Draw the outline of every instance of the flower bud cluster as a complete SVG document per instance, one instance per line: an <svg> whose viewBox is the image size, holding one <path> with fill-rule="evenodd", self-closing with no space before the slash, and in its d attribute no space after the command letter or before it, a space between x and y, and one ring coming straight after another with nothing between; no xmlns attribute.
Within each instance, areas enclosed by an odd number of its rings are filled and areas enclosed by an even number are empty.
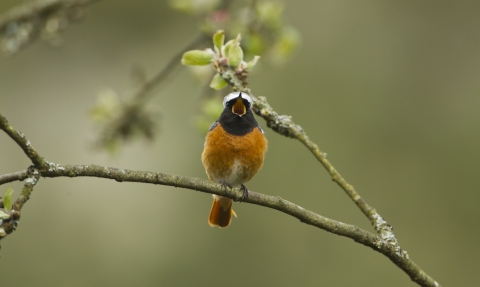
<svg viewBox="0 0 480 287"><path fill-rule="evenodd" d="M223 30L218 30L213 36L213 48L208 48L204 50L193 50L185 52L181 61L183 65L192 66L201 66L213 64L214 67L227 66L232 68L239 74L243 74L252 70L260 58L259 56L255 56L252 61L246 62L244 60L244 53L240 45L241 35L239 34L236 39L232 39L225 43L225 35ZM221 75L217 73L213 78L210 84L210 87L216 90L220 90L227 86L227 83Z"/></svg>

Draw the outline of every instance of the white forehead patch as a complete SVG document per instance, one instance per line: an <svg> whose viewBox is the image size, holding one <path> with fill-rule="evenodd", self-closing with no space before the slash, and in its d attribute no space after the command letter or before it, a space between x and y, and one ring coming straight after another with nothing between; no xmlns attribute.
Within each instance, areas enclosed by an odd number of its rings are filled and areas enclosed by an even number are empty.
<svg viewBox="0 0 480 287"><path fill-rule="evenodd" d="M243 99L247 100L250 104L251 107L253 104L253 102L251 98L248 94L242 92L233 92L224 97L223 103L223 107L225 108L227 103L228 102L233 99L238 98L239 94L241 93L242 99Z"/></svg>

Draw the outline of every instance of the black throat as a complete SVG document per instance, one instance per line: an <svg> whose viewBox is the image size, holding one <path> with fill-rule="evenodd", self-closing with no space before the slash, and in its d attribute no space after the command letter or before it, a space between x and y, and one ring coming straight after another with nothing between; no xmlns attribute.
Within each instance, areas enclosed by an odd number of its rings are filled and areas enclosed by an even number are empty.
<svg viewBox="0 0 480 287"><path fill-rule="evenodd" d="M251 109L247 109L247 113L240 117L239 115L232 113L231 108L225 108L222 113L219 119L219 122L224 130L228 133L233 135L240 136L245 135L249 133L258 126L258 124L255 119Z"/></svg>

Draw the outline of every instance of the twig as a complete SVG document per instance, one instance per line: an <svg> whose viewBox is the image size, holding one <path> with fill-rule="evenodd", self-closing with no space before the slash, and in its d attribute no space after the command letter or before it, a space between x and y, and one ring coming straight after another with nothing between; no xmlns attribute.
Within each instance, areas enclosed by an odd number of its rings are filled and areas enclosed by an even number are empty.
<svg viewBox="0 0 480 287"><path fill-rule="evenodd" d="M139 131L148 139L153 139L155 135L156 127L159 117L159 113L149 110L146 104L149 99L156 94L151 92L156 88L172 74L180 64L181 58L184 52L197 47L210 38L201 33L179 53L175 55L167 63L163 69L150 79L146 81L142 79L141 85L137 89L133 95L121 103L120 109L116 109L113 117L104 124L97 140L97 146L102 147L112 147L117 140L127 141Z"/></svg>
<svg viewBox="0 0 480 287"><path fill-rule="evenodd" d="M81 8L92 3L100 0L35 0L19 5L8 11L0 15L0 36L2 36L0 43L3 51L8 54L13 54L24 48L35 41L39 35L43 34L44 38L52 43L59 43L60 33L68 27L68 23L80 20L84 15ZM58 24L61 18L62 25ZM52 26L47 24L52 22Z"/></svg>
<svg viewBox="0 0 480 287"><path fill-rule="evenodd" d="M27 156L38 169L42 169L47 166L45 159L38 154L31 144L26 138L24 134L14 129L12 125L0 114L0 129L4 130L23 150Z"/></svg>
<svg viewBox="0 0 480 287"><path fill-rule="evenodd" d="M392 226L385 221L358 193L351 184L348 183L326 158L326 156L314 142L310 140L308 136L300 125L294 123L291 116L283 115L279 115L268 103L265 97L255 97L252 93L248 85L248 72L234 69L225 62L219 62L213 66L217 71L234 90L244 92L250 95L254 102L252 109L255 113L265 119L268 127L272 128L276 132L287 137L294 138L298 140L308 148L329 173L334 181L344 190L362 212L370 221L373 226L380 236L381 242L386 243L396 256L379 251L390 258L394 263L408 274L412 280L422 286L440 286L437 282L410 260L408 253L401 248L393 232Z"/></svg>
<svg viewBox="0 0 480 287"><path fill-rule="evenodd" d="M28 177L27 172L25 171L20 171L16 172L8 174L0 175L0 185L2 185L6 183L17 181L22 181Z"/></svg>
<svg viewBox="0 0 480 287"><path fill-rule="evenodd" d="M351 185L346 182L346 181L327 159L325 155L314 142L310 140L308 136L300 125L294 123L291 116L283 115L279 115L268 103L266 97L255 97L248 86L246 74L239 73L228 66L220 66L219 71L222 76L234 90L241 91L251 95L254 102L253 111L258 115L265 119L268 127L272 128L276 132L287 137L294 138L303 143L314 155L331 175L333 180L340 186L370 220L375 227L375 217L376 211L365 202Z"/></svg>
<svg viewBox="0 0 480 287"><path fill-rule="evenodd" d="M27 20L25 19L30 19L47 14L51 14L53 10L56 11L64 8L76 5L81 5L79 6L87 5L101 0L39 0L35 1L31 1L13 8L2 15L0 15L0 30L3 30L9 24L13 22Z"/></svg>
<svg viewBox="0 0 480 287"><path fill-rule="evenodd" d="M142 100L146 100L148 93L152 90L168 77L175 69L177 67L180 65L180 61L184 52L188 51L192 49L197 48L201 43L205 42L211 39L205 35L206 34L201 33L184 49L172 57L172 58L163 69L152 78L149 81L145 82L135 96L135 99Z"/></svg>
<svg viewBox="0 0 480 287"><path fill-rule="evenodd" d="M12 206L11 217L12 220L4 221L0 226L7 234L9 234L14 231L17 225L20 218L20 212L23 206L29 199L34 187L38 181L40 176L38 171L35 167L31 166L26 171L28 177L25 181L24 186L20 195ZM3 208L3 201L2 199L1 204Z"/></svg>

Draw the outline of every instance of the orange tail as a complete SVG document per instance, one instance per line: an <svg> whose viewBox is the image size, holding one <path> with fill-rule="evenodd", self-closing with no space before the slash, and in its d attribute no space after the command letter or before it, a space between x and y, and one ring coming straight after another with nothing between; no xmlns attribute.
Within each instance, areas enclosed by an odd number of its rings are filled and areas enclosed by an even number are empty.
<svg viewBox="0 0 480 287"><path fill-rule="evenodd" d="M208 220L209 225L213 227L218 226L221 228L228 227L231 221L232 214L237 217L236 213L232 210L232 199L215 195L213 195L213 203Z"/></svg>

